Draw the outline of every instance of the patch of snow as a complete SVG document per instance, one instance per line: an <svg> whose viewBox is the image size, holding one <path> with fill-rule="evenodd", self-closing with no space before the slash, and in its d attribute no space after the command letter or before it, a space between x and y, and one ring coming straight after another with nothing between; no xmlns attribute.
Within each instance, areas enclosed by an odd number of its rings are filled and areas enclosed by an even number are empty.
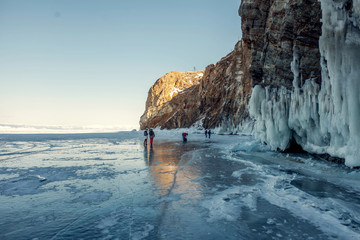
<svg viewBox="0 0 360 240"><path fill-rule="evenodd" d="M76 199L75 202L82 202L88 204L99 204L105 201L109 200L112 195L112 194L108 192L98 191L92 191L94 192L89 192Z"/></svg>
<svg viewBox="0 0 360 240"><path fill-rule="evenodd" d="M184 90L182 90L178 88L174 88L174 90L169 94L171 99L174 97L172 96L176 93L179 93L183 91Z"/></svg>
<svg viewBox="0 0 360 240"><path fill-rule="evenodd" d="M234 187L226 190L222 192L220 192L216 195L203 201L201 204L201 206L208 210L209 217L208 217L207 221L210 222L214 222L223 220L230 221L236 221L238 215L241 210L241 207L237 204L232 201L227 201L229 197L227 197L231 194L239 194L242 190L238 187Z"/></svg>
<svg viewBox="0 0 360 240"><path fill-rule="evenodd" d="M96 226L97 228L101 229L105 229L116 225L118 222L117 218L114 216L111 216L101 219L100 223Z"/></svg>
<svg viewBox="0 0 360 240"><path fill-rule="evenodd" d="M155 228L153 225L147 223L143 228L142 231L138 231L132 234L131 239L134 240L139 240L144 239L148 237L150 232Z"/></svg>

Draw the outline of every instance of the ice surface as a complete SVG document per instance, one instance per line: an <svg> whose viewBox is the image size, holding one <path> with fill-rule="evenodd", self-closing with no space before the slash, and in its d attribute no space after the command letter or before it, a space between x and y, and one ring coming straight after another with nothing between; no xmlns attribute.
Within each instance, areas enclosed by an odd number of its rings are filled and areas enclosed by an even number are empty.
<svg viewBox="0 0 360 240"><path fill-rule="evenodd" d="M314 79L306 79L304 86L300 84L301 73L299 67L300 57L295 46L291 68L294 75L293 90L288 90L284 88L276 89L258 86L254 87L250 103L250 115L256 120L255 129L256 137L269 144L272 149L286 149L293 137L306 151L317 153L327 153L333 156L345 158L345 164L349 166L360 166L360 85L360 20L359 1L352 1L352 6L347 6L349 1L338 1L322 0L322 35L320 39L320 45L322 73L321 85L317 84Z"/></svg>
<svg viewBox="0 0 360 240"><path fill-rule="evenodd" d="M326 162L305 154L282 154L274 152L267 146L250 136L236 136L214 135L211 140L205 138L203 131L189 130L189 142L182 144L181 131L157 131L153 147L144 150L142 133L130 132L107 134L43 135L0 135L2 150L0 157L0 239L7 239L224 239L358 239L360 235L360 171Z"/></svg>

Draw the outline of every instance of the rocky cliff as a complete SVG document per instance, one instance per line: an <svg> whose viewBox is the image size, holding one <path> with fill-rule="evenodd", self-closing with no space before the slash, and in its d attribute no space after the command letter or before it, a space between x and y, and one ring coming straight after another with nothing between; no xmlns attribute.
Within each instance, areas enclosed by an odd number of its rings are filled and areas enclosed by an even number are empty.
<svg viewBox="0 0 360 240"><path fill-rule="evenodd" d="M260 84L276 87L284 86L292 88L293 74L290 66L293 59L293 51L294 47L301 55L301 78L305 79L311 76L320 76L320 55L318 47L318 42L321 32L320 15L321 17L320 4L316 1L277 1L243 0L239 10L242 21L243 40L237 43L233 51L217 63L208 66L198 86L193 82L194 86L183 91L179 97L169 98L162 93L166 89L170 92L177 88L172 81L166 82L166 75L150 89L145 112L140 121L141 128L158 126L166 128L188 127L197 122L207 128L222 127L232 131L236 129L241 122L248 120L248 104L253 85Z"/></svg>
<svg viewBox="0 0 360 240"><path fill-rule="evenodd" d="M154 107L152 99L147 101L146 109L140 123L142 127L152 127L159 126L167 128L188 127L195 123L202 124L205 128L222 127L235 131L240 124L250 118L254 123L254 135L268 144L274 149L285 150L295 143L310 152L323 153L345 158L347 166L360 165L360 159L356 157L360 155L360 76L360 0L271 0L267 1L257 0L242 0L239 13L242 19L242 40L236 44L234 51L222 59L217 64L208 66L198 84L184 90L182 94L165 103L166 107L151 115L156 118L148 118L148 111Z"/></svg>
<svg viewBox="0 0 360 240"><path fill-rule="evenodd" d="M141 129L158 127L172 129L172 128L189 127L197 123L206 128L213 128L225 124L233 129L244 119L248 116L247 105L251 93L252 83L244 80L243 63L245 57L242 53L242 42L238 42L233 51L217 63L208 66L205 70L200 81L192 81L193 85L191 87L183 88L181 94L177 95L172 98L169 97L169 92L175 91L178 88L170 78L168 74L158 80L149 90L148 99L146 103L146 109L140 120ZM178 82L188 82L183 76L177 79ZM182 73L184 74L200 76L199 73Z"/></svg>
<svg viewBox="0 0 360 240"><path fill-rule="evenodd" d="M193 88L198 88L199 83L203 76L204 71L199 71L197 72L188 72L184 73L178 72L171 72L158 79L154 85L149 89L148 96L146 103L146 108L145 112L140 119L140 126L142 129L147 128L154 128L158 126L168 128L175 128L183 126L189 126L193 123L192 114L181 112L181 119L176 115L180 115L180 111L184 111L185 105L186 109L195 110L195 106L197 103L193 101L195 100L194 96L187 94L195 89ZM187 104L188 100L192 100L188 104Z"/></svg>

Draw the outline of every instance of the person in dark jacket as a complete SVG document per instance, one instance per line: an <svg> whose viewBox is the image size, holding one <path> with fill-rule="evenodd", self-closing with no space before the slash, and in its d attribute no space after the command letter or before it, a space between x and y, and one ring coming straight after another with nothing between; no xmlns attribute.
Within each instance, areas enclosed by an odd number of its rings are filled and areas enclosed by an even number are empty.
<svg viewBox="0 0 360 240"><path fill-rule="evenodd" d="M205 135L206 139L208 135L208 131L206 130L205 130Z"/></svg>
<svg viewBox="0 0 360 240"><path fill-rule="evenodd" d="M208 135L210 140L211 134L211 130L208 130Z"/></svg>
<svg viewBox="0 0 360 240"><path fill-rule="evenodd" d="M144 146L146 147L147 146L148 136L148 130L147 128L144 132Z"/></svg>

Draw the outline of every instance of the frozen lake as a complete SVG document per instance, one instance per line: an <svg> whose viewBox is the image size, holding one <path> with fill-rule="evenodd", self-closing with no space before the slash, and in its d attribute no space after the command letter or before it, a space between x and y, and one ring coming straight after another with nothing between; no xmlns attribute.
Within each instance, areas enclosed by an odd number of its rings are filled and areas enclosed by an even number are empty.
<svg viewBox="0 0 360 240"><path fill-rule="evenodd" d="M104 134L30 135L0 135L0 239L229 239L360 239L360 171L327 162L306 154L284 154L272 152L249 136L212 136L211 141L200 134L190 134L188 143L183 144L179 132L158 132L152 149L144 149L142 133L128 132Z"/></svg>

